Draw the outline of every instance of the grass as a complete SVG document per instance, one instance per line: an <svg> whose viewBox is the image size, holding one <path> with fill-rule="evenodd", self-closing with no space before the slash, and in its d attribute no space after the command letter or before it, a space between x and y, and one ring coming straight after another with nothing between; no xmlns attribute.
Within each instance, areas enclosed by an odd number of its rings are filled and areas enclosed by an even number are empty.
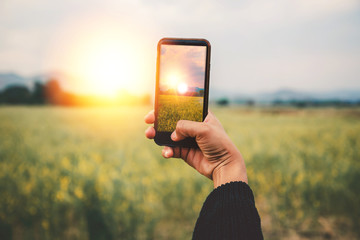
<svg viewBox="0 0 360 240"><path fill-rule="evenodd" d="M160 149L153 141L145 139L143 117L151 107L92 108L31 107L0 107L0 239L189 239L203 202L212 189L212 183L178 159L162 159ZM360 210L360 152L360 109L271 109L211 108L223 124L225 129L241 151L247 164L249 183L254 192L257 206L261 217L265 239L355 239L360 235L357 226Z"/></svg>
<svg viewBox="0 0 360 240"><path fill-rule="evenodd" d="M171 132L175 130L177 121L181 119L196 121L202 121L203 115L203 97L178 96L176 95L159 95L159 102L158 125L158 131Z"/></svg>

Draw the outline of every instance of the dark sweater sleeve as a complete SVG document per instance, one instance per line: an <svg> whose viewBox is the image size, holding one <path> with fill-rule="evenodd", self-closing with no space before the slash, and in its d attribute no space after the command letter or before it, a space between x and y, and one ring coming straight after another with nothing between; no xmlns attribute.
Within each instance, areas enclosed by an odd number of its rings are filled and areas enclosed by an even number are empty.
<svg viewBox="0 0 360 240"><path fill-rule="evenodd" d="M256 208L253 193L249 186L243 182L231 182L214 189L207 198L204 203L199 216L197 220L193 234L193 239L230 239L263 239L261 227L260 218Z"/></svg>

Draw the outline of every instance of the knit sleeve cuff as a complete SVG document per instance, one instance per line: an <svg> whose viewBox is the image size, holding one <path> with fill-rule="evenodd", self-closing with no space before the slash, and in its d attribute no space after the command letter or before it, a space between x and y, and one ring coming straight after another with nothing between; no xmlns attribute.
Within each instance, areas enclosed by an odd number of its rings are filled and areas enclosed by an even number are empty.
<svg viewBox="0 0 360 240"><path fill-rule="evenodd" d="M211 192L205 201L202 208L194 230L193 239L263 239L261 229L260 219L255 204L253 193L249 186L245 183L240 181L238 182L231 182L220 186Z"/></svg>
<svg viewBox="0 0 360 240"><path fill-rule="evenodd" d="M229 207L228 204L235 205L251 205L255 206L255 202L252 190L246 183L241 181L233 182L223 184L212 191L207 198L204 203L200 215L214 214L213 212L208 210L207 208L213 209L218 210L216 209L221 209Z"/></svg>

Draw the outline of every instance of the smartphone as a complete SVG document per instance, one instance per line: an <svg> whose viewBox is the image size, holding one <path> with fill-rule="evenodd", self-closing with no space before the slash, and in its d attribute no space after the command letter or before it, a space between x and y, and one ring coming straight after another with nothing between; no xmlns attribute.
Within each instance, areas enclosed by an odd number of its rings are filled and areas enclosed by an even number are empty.
<svg viewBox="0 0 360 240"><path fill-rule="evenodd" d="M176 146L194 148L198 147L194 138L187 138L181 141L175 142L171 140L171 133L175 130L178 120L189 120L202 122L205 118L208 112L209 79L210 69L210 59L211 45L206 39L163 38L158 42L157 51L157 64L156 79L155 102L155 121L154 125L156 132L154 140L158 145L176 147Z"/></svg>

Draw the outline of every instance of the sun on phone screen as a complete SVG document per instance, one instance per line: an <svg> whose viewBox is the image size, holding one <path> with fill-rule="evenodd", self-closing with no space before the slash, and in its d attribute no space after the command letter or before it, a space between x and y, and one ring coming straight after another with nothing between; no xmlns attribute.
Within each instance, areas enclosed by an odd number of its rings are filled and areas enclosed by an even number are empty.
<svg viewBox="0 0 360 240"><path fill-rule="evenodd" d="M175 130L177 122L181 120L203 121L203 106L205 81L206 59L206 46L171 45L167 45L161 45L160 54L159 90L159 101L158 122L157 131L166 132L171 132Z"/></svg>

